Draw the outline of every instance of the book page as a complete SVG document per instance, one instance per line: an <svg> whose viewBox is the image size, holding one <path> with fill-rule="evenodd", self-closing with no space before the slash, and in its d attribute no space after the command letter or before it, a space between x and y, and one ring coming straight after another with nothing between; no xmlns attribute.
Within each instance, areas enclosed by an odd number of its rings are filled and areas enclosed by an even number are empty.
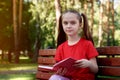
<svg viewBox="0 0 120 80"><path fill-rule="evenodd" d="M40 68L42 68L52 70L53 68L54 67L42 65L37 66Z"/></svg>

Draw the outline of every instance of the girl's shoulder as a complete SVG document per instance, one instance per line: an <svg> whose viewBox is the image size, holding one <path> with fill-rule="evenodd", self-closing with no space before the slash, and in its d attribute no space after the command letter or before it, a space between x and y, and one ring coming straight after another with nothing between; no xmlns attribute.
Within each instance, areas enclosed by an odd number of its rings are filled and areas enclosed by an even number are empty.
<svg viewBox="0 0 120 80"><path fill-rule="evenodd" d="M91 41L84 38L81 38L81 43L83 44L87 44L90 45L88 44L93 45L93 43Z"/></svg>
<svg viewBox="0 0 120 80"><path fill-rule="evenodd" d="M91 41L84 38L81 38L81 41L84 42L89 42L87 43L91 42Z"/></svg>
<svg viewBox="0 0 120 80"><path fill-rule="evenodd" d="M57 47L60 48L61 48L65 46L65 44L66 46L68 41L66 41L64 42Z"/></svg>

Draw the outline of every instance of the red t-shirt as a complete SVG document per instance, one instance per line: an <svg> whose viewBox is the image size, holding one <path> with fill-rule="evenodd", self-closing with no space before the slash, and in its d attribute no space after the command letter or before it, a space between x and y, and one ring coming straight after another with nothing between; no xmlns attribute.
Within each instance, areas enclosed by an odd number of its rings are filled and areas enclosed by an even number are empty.
<svg viewBox="0 0 120 80"><path fill-rule="evenodd" d="M88 60L92 58L97 56L98 54L98 53L92 43L92 42L87 40L83 38L81 38L78 43L75 44L71 46L68 45L68 41L67 41L63 43L57 48L55 58L56 61L60 61L66 58L71 57L77 60L84 59L88 59ZM94 73L91 72L89 68L78 68L80 69L76 69L76 70L72 72L72 76L71 77L75 80L94 80Z"/></svg>

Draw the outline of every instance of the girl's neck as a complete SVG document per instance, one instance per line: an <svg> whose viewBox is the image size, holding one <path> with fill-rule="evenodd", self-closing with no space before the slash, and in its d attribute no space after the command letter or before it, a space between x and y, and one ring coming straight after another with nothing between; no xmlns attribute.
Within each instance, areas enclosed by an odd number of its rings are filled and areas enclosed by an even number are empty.
<svg viewBox="0 0 120 80"><path fill-rule="evenodd" d="M71 37L69 35L68 40L68 45L73 45L77 43L80 39L80 36L77 36Z"/></svg>

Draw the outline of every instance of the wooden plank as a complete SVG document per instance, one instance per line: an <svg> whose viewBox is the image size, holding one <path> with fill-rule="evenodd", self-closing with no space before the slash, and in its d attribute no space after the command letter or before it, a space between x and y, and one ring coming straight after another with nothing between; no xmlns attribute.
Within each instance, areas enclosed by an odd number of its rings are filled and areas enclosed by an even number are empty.
<svg viewBox="0 0 120 80"><path fill-rule="evenodd" d="M38 71L36 75L36 78L42 80L48 80L53 73L47 73Z"/></svg>
<svg viewBox="0 0 120 80"><path fill-rule="evenodd" d="M120 76L120 67L112 67L106 66L104 67L99 67L99 72L98 73L99 75L110 76Z"/></svg>
<svg viewBox="0 0 120 80"><path fill-rule="evenodd" d="M48 72L54 72L52 70L40 68L38 66L38 71L46 72L50 73Z"/></svg>
<svg viewBox="0 0 120 80"><path fill-rule="evenodd" d="M120 78L98 78L100 79L95 79L98 80L120 80Z"/></svg>
<svg viewBox="0 0 120 80"><path fill-rule="evenodd" d="M99 66L120 66L120 58L97 58L97 62Z"/></svg>
<svg viewBox="0 0 120 80"><path fill-rule="evenodd" d="M40 64L44 64L53 65L55 63L55 59L52 57L39 57L38 60L39 65Z"/></svg>
<svg viewBox="0 0 120 80"><path fill-rule="evenodd" d="M105 47L100 47L96 48L99 54L104 54L102 55L106 54L110 55L110 54L114 55L112 54L120 54L120 46L107 46Z"/></svg>
<svg viewBox="0 0 120 80"><path fill-rule="evenodd" d="M39 56L54 56L55 54L56 49L40 49L39 52Z"/></svg>

